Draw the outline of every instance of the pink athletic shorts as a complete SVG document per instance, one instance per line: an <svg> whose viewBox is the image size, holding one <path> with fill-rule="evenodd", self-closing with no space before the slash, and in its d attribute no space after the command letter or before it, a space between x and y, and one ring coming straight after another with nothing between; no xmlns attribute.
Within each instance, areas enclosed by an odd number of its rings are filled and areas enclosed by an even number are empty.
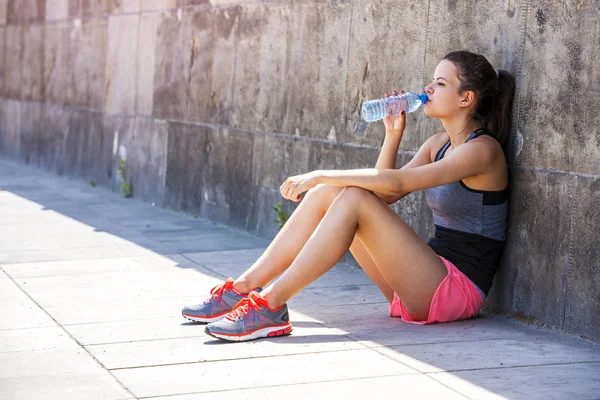
<svg viewBox="0 0 600 400"><path fill-rule="evenodd" d="M394 293L394 298L390 305L390 316L395 317L401 317L403 321L415 324L429 324L439 322L445 322L466 319L473 317L477 314L484 304L484 299L478 287L449 261L440 256L448 271L448 274L440 284L433 296L428 317L426 321L417 321L412 318L407 311L398 296Z"/></svg>

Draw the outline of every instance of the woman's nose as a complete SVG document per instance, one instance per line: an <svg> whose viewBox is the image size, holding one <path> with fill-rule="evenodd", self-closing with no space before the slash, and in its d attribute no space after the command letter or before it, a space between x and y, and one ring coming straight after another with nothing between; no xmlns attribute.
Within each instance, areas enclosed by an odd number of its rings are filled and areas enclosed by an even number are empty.
<svg viewBox="0 0 600 400"><path fill-rule="evenodd" d="M424 90L426 92L424 93L431 94L432 92L432 90L430 86L428 86L430 85L426 86Z"/></svg>

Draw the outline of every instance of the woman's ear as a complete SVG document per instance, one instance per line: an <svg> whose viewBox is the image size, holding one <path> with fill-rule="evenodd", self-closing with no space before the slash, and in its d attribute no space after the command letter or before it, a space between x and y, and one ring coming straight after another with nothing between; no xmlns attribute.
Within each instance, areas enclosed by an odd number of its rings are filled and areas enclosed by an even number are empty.
<svg viewBox="0 0 600 400"><path fill-rule="evenodd" d="M466 91L462 94L462 98L460 103L460 107L467 107L474 103L475 97L475 93L472 91Z"/></svg>

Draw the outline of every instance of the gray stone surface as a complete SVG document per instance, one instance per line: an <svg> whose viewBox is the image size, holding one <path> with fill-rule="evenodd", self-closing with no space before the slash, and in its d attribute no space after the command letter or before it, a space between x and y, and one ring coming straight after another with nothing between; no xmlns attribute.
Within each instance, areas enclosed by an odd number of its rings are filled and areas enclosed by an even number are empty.
<svg viewBox="0 0 600 400"><path fill-rule="evenodd" d="M121 192L121 181L117 171L119 159L124 159L126 177L131 184L133 194L137 197L159 205L163 204L165 185L168 138L168 124L164 121L141 118L116 118L111 120L109 127L106 131L113 134L118 137L112 141L117 146L112 148L114 152L113 176L115 177L115 190Z"/></svg>
<svg viewBox="0 0 600 400"><path fill-rule="evenodd" d="M106 184L109 180L111 176L111 163L112 159L111 154L113 137L111 132L104 129L103 117L101 113L92 111L79 110L71 113L69 117L68 134L63 138L64 154L64 174L85 178L86 182L93 180L99 184Z"/></svg>
<svg viewBox="0 0 600 400"><path fill-rule="evenodd" d="M137 60L139 15L121 15L108 17L108 40L105 79L105 109L108 114L135 114Z"/></svg>
<svg viewBox="0 0 600 400"><path fill-rule="evenodd" d="M6 8L7 22L11 24L27 22L31 23L43 21L45 13L45 0L7 0L7 10Z"/></svg>
<svg viewBox="0 0 600 400"><path fill-rule="evenodd" d="M47 21L51 21L67 19L69 15L69 0L45 0L45 17Z"/></svg>
<svg viewBox="0 0 600 400"><path fill-rule="evenodd" d="M514 169L511 175L512 182L510 200L509 232L502 266L498 273L488 304L497 305L508 311L536 317L542 321L558 327L562 326L564 316L565 298L565 275L567 268L571 218L570 214L572 205L570 198L573 189L572 178L568 175L522 169Z"/></svg>
<svg viewBox="0 0 600 400"><path fill-rule="evenodd" d="M600 254L598 243L597 222L600 218L600 213L598 206L600 199L600 180L578 177L571 183L573 199L571 219L571 228L568 259L565 268L566 289L564 327L567 331L576 332L588 337L595 338L600 337L600 303L594 293L600 293L600 270L599 266Z"/></svg>
<svg viewBox="0 0 600 400"><path fill-rule="evenodd" d="M187 116L190 87L191 72L193 57L193 25L194 9L188 8L174 11L164 11L158 14L156 33L156 46L154 76L153 111L153 115L160 118L170 118L183 121Z"/></svg>
<svg viewBox="0 0 600 400"><path fill-rule="evenodd" d="M143 38L143 42L137 41L137 67L135 79L136 79L135 105L137 114L147 116L152 115L153 111L153 100L154 86L155 66L157 39L157 25L159 14L155 13L145 13L140 15L139 20L139 37Z"/></svg>
<svg viewBox="0 0 600 400"><path fill-rule="evenodd" d="M386 91L391 93L393 89L411 91L422 91L422 83L424 53L427 43L427 32L428 6L426 2L421 0L413 3L408 7L397 7L394 1L371 2L362 0L353 2L353 7L349 51L348 71L346 79L345 106L346 128L343 134L344 142L362 143L375 146L380 145L384 132L383 122L368 124L361 119L360 110L364 101L382 98ZM416 150L422 142L419 138L419 131L413 125L414 116L407 116L407 127L402 147L407 149Z"/></svg>
<svg viewBox="0 0 600 400"><path fill-rule="evenodd" d="M206 160L206 166L202 171L203 184L201 208L201 216L216 221L244 229L248 228L248 215L251 204L253 148L254 135L243 132L224 129L211 129L208 133L204 156Z"/></svg>
<svg viewBox="0 0 600 400"><path fill-rule="evenodd" d="M600 145L598 141L598 127L600 123L600 72L594 66L598 61L596 52L600 34L596 23L600 15L600 8L585 4L574 4L565 8L561 3L545 0L530 9L527 24L530 28L525 38L525 50L523 64L524 71L520 85L522 89L520 105L522 109L517 120L517 133L522 136L522 151L515 161L520 164L541 166L597 174L600 169L600 161L597 156Z"/></svg>
<svg viewBox="0 0 600 400"><path fill-rule="evenodd" d="M181 307L203 301L211 289L229 275L238 276L266 248L266 240L256 238L259 248L243 250L249 235L214 223L167 211L86 183L78 179L70 180L2 159L0 163L0 204L5 211L0 217L0 397L114 399L167 396L180 399L216 396L220 398L247 398L258 394L265 396L358 398L387 394L393 389L409 398L593 398L598 389L599 344L495 317L485 317L452 323L417 326L389 317L386 299L361 270L338 265L289 302L294 331L289 337L228 345L204 334L204 325L187 322L180 315ZM167 254L159 247L186 241L199 242L218 239L238 247L228 251L196 251L192 253ZM576 211L586 213L582 205L593 201L596 191L592 181L581 182Z"/></svg>
<svg viewBox="0 0 600 400"><path fill-rule="evenodd" d="M71 117L69 110L61 106L51 105L47 104L43 106L43 120L42 124L43 128L39 132L37 139L38 148L40 149L37 160L37 164L42 168L50 170L62 174L66 172L64 167L67 149L65 145L65 141L69 136L69 124Z"/></svg>
<svg viewBox="0 0 600 400"><path fill-rule="evenodd" d="M107 60L107 23L106 19L93 18L73 21L70 32L70 55L72 64L70 72L70 79L68 84L72 87L72 97L69 102L70 105L102 110L105 97L105 72ZM97 0L83 2L83 5L94 4Z"/></svg>
<svg viewBox="0 0 600 400"><path fill-rule="evenodd" d="M235 35L234 27L237 15L237 9L227 10L224 16L219 10L213 10L209 8L196 8L191 17L192 32L188 87L189 97L186 114L191 121L212 122L217 113L226 116L219 121L228 124L228 111L232 110L230 104L227 110L221 110L221 103L231 97L233 71L235 63L235 49L233 39ZM212 87L213 76L218 76L225 84L214 91ZM220 37L225 37L225 44L221 39L218 44L219 49L215 51L217 31ZM214 60L216 53L227 58L218 60Z"/></svg>
<svg viewBox="0 0 600 400"><path fill-rule="evenodd" d="M7 21L7 13L8 1L10 0L4 0L0 1L0 24L4 25Z"/></svg>
<svg viewBox="0 0 600 400"><path fill-rule="evenodd" d="M43 101L43 68L44 46L44 25L38 24L31 24L24 27L23 40L24 47L23 54L21 82L21 99L29 101L34 101L38 102Z"/></svg>
<svg viewBox="0 0 600 400"><path fill-rule="evenodd" d="M19 99L21 94L21 82L23 66L23 55L25 50L23 39L24 25L7 25L5 29L4 43L5 43L4 57L3 78L3 98Z"/></svg>
<svg viewBox="0 0 600 400"><path fill-rule="evenodd" d="M0 141L0 150L5 157L18 158L18 153L21 128L20 129L21 118L20 120L21 102L4 99L0 101L0 112L2 117L0 123L1 128Z"/></svg>
<svg viewBox="0 0 600 400"><path fill-rule="evenodd" d="M201 205L203 201L203 176L201 172L206 168L208 152L210 148L208 140L208 133L212 129L207 127L176 123L169 123L169 130L165 187L165 206L199 215L201 211Z"/></svg>
<svg viewBox="0 0 600 400"><path fill-rule="evenodd" d="M43 66L44 78L44 98L48 103L58 105L68 104L72 97L73 88L70 83L72 70L72 61L73 56L70 51L70 34L72 27L72 23L68 22L59 22L45 25L44 40L44 62Z"/></svg>
<svg viewBox="0 0 600 400"><path fill-rule="evenodd" d="M287 63L287 46L293 9L291 5L287 4L276 3L271 5L265 4L248 4L243 7L238 29L238 40L236 50L236 65L234 79L234 106L231 117L231 126L269 132L281 132L286 111L286 91L288 82Z"/></svg>

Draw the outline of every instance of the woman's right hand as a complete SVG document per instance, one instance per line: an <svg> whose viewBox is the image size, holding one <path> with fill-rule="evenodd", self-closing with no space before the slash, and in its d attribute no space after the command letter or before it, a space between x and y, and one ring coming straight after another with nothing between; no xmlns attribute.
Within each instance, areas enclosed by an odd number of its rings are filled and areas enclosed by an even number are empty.
<svg viewBox="0 0 600 400"><path fill-rule="evenodd" d="M390 136L401 138L405 128L406 116L404 110L397 116L386 115L383 120L386 130L386 136ZM398 95L398 91L394 90L392 95L394 96ZM389 97L389 93L387 91L385 94L385 98ZM400 94L405 94L404 90L400 90Z"/></svg>

